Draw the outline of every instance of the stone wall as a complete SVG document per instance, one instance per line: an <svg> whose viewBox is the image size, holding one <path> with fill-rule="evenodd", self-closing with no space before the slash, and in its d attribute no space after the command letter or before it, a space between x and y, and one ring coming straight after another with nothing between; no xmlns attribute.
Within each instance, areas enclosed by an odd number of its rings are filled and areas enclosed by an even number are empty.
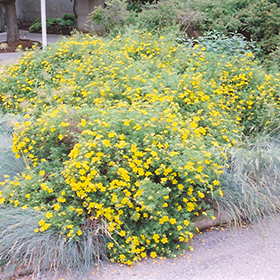
<svg viewBox="0 0 280 280"><path fill-rule="evenodd" d="M29 27L35 19L40 18L41 18L41 1L39 0L17 0L16 2L17 14L18 18L22 21L22 26L27 27ZM65 14L73 14L73 0L46 0L46 17L60 18Z"/></svg>

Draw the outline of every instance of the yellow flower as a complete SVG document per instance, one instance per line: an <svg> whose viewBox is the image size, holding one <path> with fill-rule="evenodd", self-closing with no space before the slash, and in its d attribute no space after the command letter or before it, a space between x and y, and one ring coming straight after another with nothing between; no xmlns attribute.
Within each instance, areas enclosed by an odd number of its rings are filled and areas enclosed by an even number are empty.
<svg viewBox="0 0 280 280"><path fill-rule="evenodd" d="M59 124L63 127L68 127L69 125L69 123L62 122Z"/></svg>
<svg viewBox="0 0 280 280"><path fill-rule="evenodd" d="M107 147L109 147L111 144L110 140L106 140L108 139L104 140L103 139L103 144Z"/></svg>
<svg viewBox="0 0 280 280"><path fill-rule="evenodd" d="M46 218L49 219L54 215L50 212L47 212L46 214Z"/></svg>
<svg viewBox="0 0 280 280"><path fill-rule="evenodd" d="M120 233L120 236L124 237L126 233L123 229Z"/></svg>
<svg viewBox="0 0 280 280"><path fill-rule="evenodd" d="M191 128L194 129L198 127L198 124L196 122L192 121L191 124Z"/></svg>
<svg viewBox="0 0 280 280"><path fill-rule="evenodd" d="M194 209L194 204L192 202L188 202L187 205L187 210L188 212L192 212Z"/></svg>
<svg viewBox="0 0 280 280"><path fill-rule="evenodd" d="M147 257L146 256L146 252L143 252L139 255L143 258Z"/></svg>
<svg viewBox="0 0 280 280"><path fill-rule="evenodd" d="M86 120L84 119L81 120L81 124L84 128L86 124Z"/></svg>
<svg viewBox="0 0 280 280"><path fill-rule="evenodd" d="M156 252L151 252L150 255L152 258L156 258L157 254Z"/></svg>
<svg viewBox="0 0 280 280"><path fill-rule="evenodd" d="M80 230L78 230L77 233L78 236L82 235L82 231Z"/></svg>
<svg viewBox="0 0 280 280"><path fill-rule="evenodd" d="M17 200L15 200L14 203L15 206L17 206L21 203Z"/></svg>
<svg viewBox="0 0 280 280"><path fill-rule="evenodd" d="M220 182L218 180L214 180L213 183L213 185L219 185Z"/></svg>
<svg viewBox="0 0 280 280"><path fill-rule="evenodd" d="M45 224L45 220L41 219L43 220L40 220L38 224L40 225L38 226L43 226Z"/></svg>
<svg viewBox="0 0 280 280"><path fill-rule="evenodd" d="M198 191L198 194L200 198L204 198L206 196L200 191Z"/></svg>
<svg viewBox="0 0 280 280"><path fill-rule="evenodd" d="M46 230L50 227L50 224L49 223L45 223L40 229L41 233L42 232Z"/></svg>
<svg viewBox="0 0 280 280"><path fill-rule="evenodd" d="M168 239L165 237L161 239L161 241L163 244L168 243Z"/></svg>
<svg viewBox="0 0 280 280"><path fill-rule="evenodd" d="M109 242L107 245L107 246L109 250L115 245L111 242Z"/></svg>
<svg viewBox="0 0 280 280"><path fill-rule="evenodd" d="M54 204L53 206L55 211L57 211L60 207L60 205L58 204Z"/></svg>
<svg viewBox="0 0 280 280"><path fill-rule="evenodd" d="M159 223L162 224L165 222L167 222L169 220L168 216L163 216L163 217L159 219Z"/></svg>
<svg viewBox="0 0 280 280"><path fill-rule="evenodd" d="M124 260L126 258L125 255L121 254L119 258L121 259L119 260Z"/></svg>
<svg viewBox="0 0 280 280"><path fill-rule="evenodd" d="M80 215L83 213L83 209L79 208L75 210L77 211L76 212Z"/></svg>
<svg viewBox="0 0 280 280"><path fill-rule="evenodd" d="M159 244L159 238L161 237L157 234L155 234L154 233L153 238L157 244L158 242Z"/></svg>
<svg viewBox="0 0 280 280"><path fill-rule="evenodd" d="M66 199L63 197L59 197L57 200L57 201L62 203L66 202ZM70 208L70 210L71 210L71 209Z"/></svg>

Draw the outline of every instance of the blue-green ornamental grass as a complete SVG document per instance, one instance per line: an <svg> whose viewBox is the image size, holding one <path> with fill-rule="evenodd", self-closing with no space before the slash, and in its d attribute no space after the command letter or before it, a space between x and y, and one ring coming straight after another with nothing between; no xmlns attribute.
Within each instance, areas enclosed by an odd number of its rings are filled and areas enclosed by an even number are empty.
<svg viewBox="0 0 280 280"><path fill-rule="evenodd" d="M33 207L41 215L35 232L39 234L52 230L75 242L80 240L88 230L94 230L101 225L106 226L108 239L107 249L110 260L130 265L146 256L172 255L193 237L193 218L201 214L206 214L215 219L211 210L211 199L223 195L221 188L221 176L228 163L229 150L245 135L272 128L274 124L271 120L277 118L279 110L279 74L267 74L256 62L251 52L236 56L207 52L207 48L198 46L189 49L175 42L175 37L171 35L162 36L136 30L111 39L104 39L89 35L75 36L51 46L43 53L38 50L29 53L1 74L0 84L1 102L4 111L25 116L23 121L15 122L12 148L16 158L24 158L27 163L25 170L16 177L5 180L0 196L0 203L23 208Z"/></svg>

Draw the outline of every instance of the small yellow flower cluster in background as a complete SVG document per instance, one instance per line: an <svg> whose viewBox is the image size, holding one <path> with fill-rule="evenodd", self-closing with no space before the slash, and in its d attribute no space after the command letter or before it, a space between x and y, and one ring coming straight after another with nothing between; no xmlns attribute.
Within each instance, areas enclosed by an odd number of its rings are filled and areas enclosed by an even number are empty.
<svg viewBox="0 0 280 280"><path fill-rule="evenodd" d="M0 195L0 204L7 203L24 208L31 207L44 213L35 232L41 232L53 228L64 234L66 238L77 240L83 235L86 224L105 223L112 239L107 245L109 255L112 261L118 261L129 265L148 256L170 255L181 246L179 242L188 242L193 236L192 219L201 212L205 213L205 200L216 195L224 196L221 188L220 177L227 163L227 151L235 144L242 133L248 133L252 126L269 127L268 109L272 107L276 113L279 108L279 76L265 75L248 54L241 57L228 57L211 54L199 46L189 50L169 39L146 33L136 32L130 35L117 36L111 40L89 36L73 37L50 47L44 54L30 53L3 73L0 79L1 103L5 111L24 115L24 121L15 124L13 140L13 151L17 158L22 157L29 164L24 172L13 179L7 177Z"/></svg>

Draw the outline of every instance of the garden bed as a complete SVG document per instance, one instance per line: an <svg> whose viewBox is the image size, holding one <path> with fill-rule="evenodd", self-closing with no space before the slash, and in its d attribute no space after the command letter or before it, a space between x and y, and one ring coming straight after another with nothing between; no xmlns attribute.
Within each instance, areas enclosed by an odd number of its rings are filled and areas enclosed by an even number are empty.
<svg viewBox="0 0 280 280"><path fill-rule="evenodd" d="M7 43L6 41L2 42L0 42L0 53L14 52L18 52L20 46L20 50L31 50L35 48L33 47L41 47L42 45L42 43L41 42L28 39L20 39L20 40Z"/></svg>

